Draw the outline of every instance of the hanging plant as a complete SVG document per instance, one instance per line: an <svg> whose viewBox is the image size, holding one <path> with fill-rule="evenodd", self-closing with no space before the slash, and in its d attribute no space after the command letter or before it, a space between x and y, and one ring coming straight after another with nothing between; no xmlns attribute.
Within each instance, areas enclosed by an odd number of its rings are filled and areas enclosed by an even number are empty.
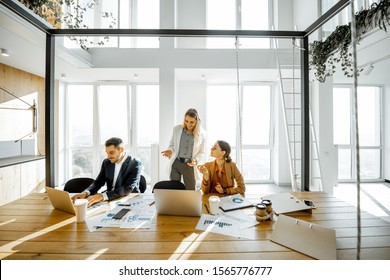
<svg viewBox="0 0 390 280"><path fill-rule="evenodd" d="M340 64L343 74L348 77L353 77L352 55L349 51L349 47L351 42L351 23L345 25L337 26L334 32L333 32L327 37L325 41L315 41L309 44L309 50L310 59L309 64L309 69L314 70L314 74L317 80L321 82L325 82L327 77L331 76L335 73L337 64ZM377 27L387 32L387 28L386 26L390 24L390 0L383 0L378 3L373 3L369 9L362 10L356 13L355 17L357 32L357 43L361 41L361 36L365 33ZM364 69L358 69L358 73L362 71Z"/></svg>
<svg viewBox="0 0 390 280"><path fill-rule="evenodd" d="M93 10L100 2L100 0L91 0L81 6L77 0L18 0L37 15L45 20L56 28L60 28L64 26L71 29L86 29L90 27L84 21L86 13ZM87 50L89 46L94 44L103 45L108 42L109 38L108 36L103 37L100 41L96 42L87 37L80 37L70 36L69 38L79 44L81 48ZM102 11L101 14L101 18L109 21L108 28L114 28L116 25L116 20L113 14Z"/></svg>

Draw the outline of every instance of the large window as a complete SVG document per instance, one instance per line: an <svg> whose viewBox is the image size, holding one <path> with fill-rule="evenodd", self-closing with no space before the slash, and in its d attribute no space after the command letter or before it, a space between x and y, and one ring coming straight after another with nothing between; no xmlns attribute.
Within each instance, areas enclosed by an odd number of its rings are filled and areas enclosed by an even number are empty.
<svg viewBox="0 0 390 280"><path fill-rule="evenodd" d="M360 179L373 180L381 179L382 175L381 116L381 88L374 86L360 86L357 93L358 109L358 120L360 155ZM356 179L356 146L355 135L356 133L354 119L352 87L335 87L333 91L333 109L334 143L338 145L338 172L340 181L346 180L348 181Z"/></svg>
<svg viewBox="0 0 390 280"><path fill-rule="evenodd" d="M65 159L67 166L64 176L66 180L75 177L95 177L100 170L101 162L106 157L104 143L109 137L120 137L124 142L126 150L133 156L139 157L144 165L143 173L147 180L150 180L151 162L151 145L158 142L159 91L157 85L101 84L75 85L69 84L67 88L66 101L64 105L66 110L64 135L66 148Z"/></svg>
<svg viewBox="0 0 390 280"><path fill-rule="evenodd" d="M237 104L238 102L236 85L209 85L207 92L207 147L210 148L216 140L226 140L232 147L232 155L233 161L237 162L242 156L242 172L247 182L252 182L267 181L271 179L271 129L272 125L271 110L271 85L248 85L240 86L241 96L240 104L242 113L241 124L242 128L240 133L237 111Z"/></svg>
<svg viewBox="0 0 390 280"><path fill-rule="evenodd" d="M104 0L98 1L90 8L86 7L92 1L88 0L79 0L74 4L86 9L82 11L83 16L81 24L89 28L108 28L131 29L160 29L160 0ZM85 45L89 48L104 47L135 48L159 48L159 37L108 37L90 37L86 39ZM79 47L77 41L73 41L65 38L65 46L69 48L75 48Z"/></svg>
<svg viewBox="0 0 390 280"><path fill-rule="evenodd" d="M207 0L207 29L230 30L269 30L271 24L269 8L270 10L269 0ZM270 40L261 38L241 38L239 42L241 48L270 48ZM235 40L231 38L207 38L207 48L235 48Z"/></svg>
<svg viewBox="0 0 390 280"><path fill-rule="evenodd" d="M92 177L93 141L93 85L69 85L67 89L67 102L69 105L68 110L66 110L66 132L63 134L68 136L65 142L67 147L66 157L68 164L64 171L66 172L65 177L73 178L74 177Z"/></svg>

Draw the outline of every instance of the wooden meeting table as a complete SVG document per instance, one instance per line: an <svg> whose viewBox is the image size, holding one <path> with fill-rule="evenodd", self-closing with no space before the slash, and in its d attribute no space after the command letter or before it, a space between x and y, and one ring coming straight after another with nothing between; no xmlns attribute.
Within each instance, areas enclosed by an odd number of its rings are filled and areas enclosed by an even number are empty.
<svg viewBox="0 0 390 280"><path fill-rule="evenodd" d="M166 216L158 214L149 229L125 229L109 227L92 232L88 230L86 223L77 223L73 215L54 209L45 193L33 193L0 207L0 259L63 259L81 260L86 259L107 259L112 260L129 259L154 260L196 259L200 260L217 259L264 259L268 260L313 259L308 256L270 241L274 222L269 220L247 229L245 233L249 238L241 238L195 230L200 217ZM292 194L301 199L305 198L313 200L317 207L311 215L297 216L297 218L324 226L336 230L337 254L337 259L356 259L356 241L357 231L356 208L342 201L323 192L298 192ZM362 212L362 242L361 259L390 259L390 224L383 220L370 214ZM246 194L246 198L256 203L260 201L260 195ZM203 205L207 204L209 195L203 195ZM254 207L238 211L248 211L253 213ZM203 213L207 213L207 209L203 206ZM152 194L142 194L150 198Z"/></svg>

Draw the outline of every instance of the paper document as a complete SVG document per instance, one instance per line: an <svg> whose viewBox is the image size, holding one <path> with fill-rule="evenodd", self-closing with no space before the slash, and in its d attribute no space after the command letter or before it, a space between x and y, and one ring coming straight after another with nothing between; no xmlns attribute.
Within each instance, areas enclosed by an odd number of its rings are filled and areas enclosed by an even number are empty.
<svg viewBox="0 0 390 280"><path fill-rule="evenodd" d="M121 210L125 208L130 208L128 207L124 207L118 206L112 210L107 212L100 216L100 218L96 224L97 227L118 227L124 222L131 212L132 211L130 211L124 215L121 219L113 219L113 216Z"/></svg>
<svg viewBox="0 0 390 280"><path fill-rule="evenodd" d="M305 210L311 210L311 207L306 205L303 201L297 198L291 194L289 193L277 193L279 194L275 194L267 196L262 197L262 199L266 199L271 201L273 210L276 214L290 213L293 212Z"/></svg>
<svg viewBox="0 0 390 280"><path fill-rule="evenodd" d="M240 226L239 222L235 219L230 218L223 216L215 216L211 215L203 214L199 220L198 225L197 223L196 229L208 232L212 232L220 234L238 237L240 236Z"/></svg>
<svg viewBox="0 0 390 280"><path fill-rule="evenodd" d="M150 228L152 221L156 214L155 207L150 205L153 200L145 200L143 197L137 196L132 198L119 200L110 203L110 210L104 213L87 219L86 222L90 232L91 232L103 227L109 227L132 228ZM113 219L113 216L124 208L131 209L120 219Z"/></svg>
<svg viewBox="0 0 390 280"><path fill-rule="evenodd" d="M152 221L155 216L155 213L149 212L151 213L136 213L132 212L127 214L125 219L120 226L120 228L150 228Z"/></svg>

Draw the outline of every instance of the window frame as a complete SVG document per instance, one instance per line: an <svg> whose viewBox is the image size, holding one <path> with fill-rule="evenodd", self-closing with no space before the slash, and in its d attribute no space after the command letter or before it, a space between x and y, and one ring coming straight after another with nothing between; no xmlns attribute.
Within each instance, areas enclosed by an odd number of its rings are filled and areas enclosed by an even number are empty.
<svg viewBox="0 0 390 280"><path fill-rule="evenodd" d="M339 183L349 183L356 182L356 138L354 137L356 129L355 113L355 109L353 105L355 101L355 97L353 94L353 85L345 84L334 84L332 88L346 88L350 89L351 98L350 99L350 109L351 113L350 124L350 145L340 144L334 143L338 150L350 150L351 154L351 178L347 179L341 179L337 178ZM382 99L383 101L383 95L384 89L382 85L368 84L364 85L359 85L358 88L367 87L374 87L378 89L379 96L378 105L379 110L380 108L379 117L380 123L379 128L380 138L380 144L377 146L364 146L360 145L359 148L360 151L373 150L379 150L380 161L379 162L379 170L380 174L379 178L375 178L369 179L360 177L361 182L376 182L383 181L384 177L384 153L383 149L384 137L384 124L383 119L384 109ZM362 164L360 161L360 167Z"/></svg>
<svg viewBox="0 0 390 280"><path fill-rule="evenodd" d="M270 165L269 179L251 179L245 178L245 182L250 184L255 183L274 183L274 172L273 168L274 158L274 143L275 121L274 110L276 94L276 82L258 82L243 82L239 84L240 90L240 98L241 109L243 112L243 88L246 86L270 86L270 108L269 141L269 145L264 145L260 144L256 145L250 144L246 145L242 145L242 150L269 150L270 156L269 167ZM233 146L232 147L232 153L236 163L240 169L242 168L239 164L240 155L238 147L242 144L239 142L243 140L239 136L239 128L237 122L236 133L236 141L237 145ZM206 87L211 86L232 86L237 87L237 84L229 83L211 83L206 85ZM206 108L208 105L208 101L206 97ZM207 126L206 128L207 132L209 129ZM209 94L209 90L207 90L207 94ZM233 154L234 150L236 154Z"/></svg>
<svg viewBox="0 0 390 280"><path fill-rule="evenodd" d="M64 113L64 127L59 136L64 140L64 165L63 178L66 181L73 177L72 172L72 162L70 162L71 154L70 154L77 146L69 147L69 138L70 122L69 124L70 105L68 96L69 94L69 86L78 85L88 85L93 87L93 126L92 145L86 147L92 149L92 177L95 178L100 171L102 160L101 154L104 154L104 144L105 138L101 142L100 135L99 110L99 87L103 85L126 86L128 128L126 128L127 132L128 142L125 146L125 148L132 156L136 156L137 152L137 137L138 137L136 124L137 112L136 104L137 92L137 87L144 85L154 85L159 86L159 83L137 82L120 82L117 81L113 82L79 82L81 83L70 82L64 83L65 86L63 103ZM147 146L139 146L144 149L149 147Z"/></svg>

